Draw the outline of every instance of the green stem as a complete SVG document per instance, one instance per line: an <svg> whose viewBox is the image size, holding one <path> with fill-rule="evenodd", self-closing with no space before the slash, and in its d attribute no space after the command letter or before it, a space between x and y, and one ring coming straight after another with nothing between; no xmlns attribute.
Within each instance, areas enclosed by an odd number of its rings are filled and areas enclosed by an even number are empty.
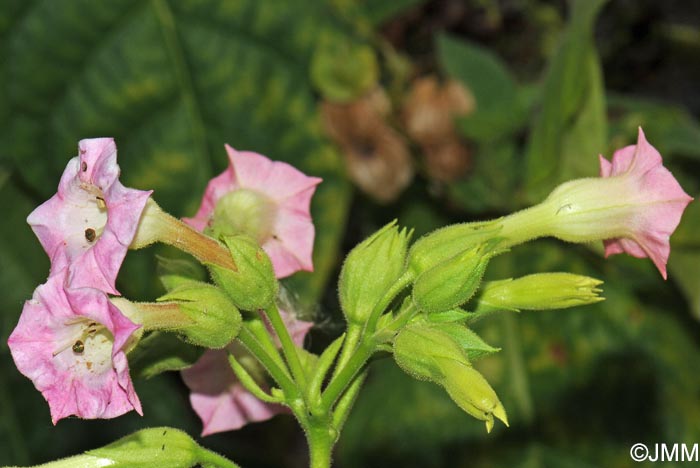
<svg viewBox="0 0 700 468"><path fill-rule="evenodd" d="M362 326L354 323L349 323L346 333L346 338L342 350L332 374L332 378L335 378L337 375L345 366L353 354L362 336L363 329Z"/></svg>
<svg viewBox="0 0 700 468"><path fill-rule="evenodd" d="M325 390L322 394L321 408L323 413L328 413L335 402L345 390L359 371L361 370L373 353L375 349L375 345L374 340L365 340L359 344L355 352L335 378L333 378Z"/></svg>
<svg viewBox="0 0 700 468"><path fill-rule="evenodd" d="M355 377L353 381L339 400L334 409L332 420L333 426L339 435L347 418L354 404L358 394L367 376L367 372L365 371Z"/></svg>
<svg viewBox="0 0 700 468"><path fill-rule="evenodd" d="M307 382L306 372L302 366L299 356L299 351L293 341L276 305L274 302L265 309L267 315L280 341L285 358L297 383L300 388L306 388Z"/></svg>
<svg viewBox="0 0 700 468"><path fill-rule="evenodd" d="M544 221L549 215L551 208L547 206L543 203L530 207L501 218L502 228L498 236L505 238L505 243L499 246L510 247L524 243L537 238L549 235L547 225Z"/></svg>
<svg viewBox="0 0 700 468"><path fill-rule="evenodd" d="M332 460L332 451L336 439L334 431L330 427L330 421L324 420L312 425L307 432L307 439L309 447L310 463L310 468L330 468Z"/></svg>
<svg viewBox="0 0 700 468"><path fill-rule="evenodd" d="M277 346L270 335L268 328L262 320L258 318L259 319L248 320L244 322L244 326L246 326L257 339L259 343L280 368L287 370L286 364L280 354Z"/></svg>
<svg viewBox="0 0 700 468"><path fill-rule="evenodd" d="M260 362L284 392L287 399L298 398L299 392L296 385L285 369L280 367L274 358L273 359L248 328L244 325L237 337L241 342Z"/></svg>

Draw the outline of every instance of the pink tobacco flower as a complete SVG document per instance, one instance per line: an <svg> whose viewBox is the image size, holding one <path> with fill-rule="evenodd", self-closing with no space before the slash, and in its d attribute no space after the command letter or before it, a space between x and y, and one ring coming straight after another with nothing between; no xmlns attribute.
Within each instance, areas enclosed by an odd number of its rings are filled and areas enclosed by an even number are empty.
<svg viewBox="0 0 700 468"><path fill-rule="evenodd" d="M667 277L666 266L670 252L669 238L679 224L684 209L693 199L684 191L668 169L663 166L660 153L648 143L641 128L639 128L637 144L628 146L615 152L611 162L600 156L600 176L606 178L621 177L634 186L635 193L632 198L639 208L630 212L627 221L629 232L625 237L604 240L606 256L625 252L639 258L650 257L665 279Z"/></svg>
<svg viewBox="0 0 700 468"><path fill-rule="evenodd" d="M288 412L284 406L262 402L244 388L231 369L227 356L230 351L240 360L249 354L242 348L234 343L223 350L207 350L193 366L181 372L184 381L190 390L190 402L203 423L202 436L238 429L249 423L268 420L277 414ZM281 311L282 316L295 343L301 347L305 336L313 324L297 320L292 315Z"/></svg>
<svg viewBox="0 0 700 468"><path fill-rule="evenodd" d="M572 180L557 187L543 203L516 214L503 231L522 231L527 238L551 235L570 242L604 241L606 256L624 252L637 257L650 257L664 278L670 250L669 238L679 223L684 209L692 198L685 193L671 173L663 166L661 157L657 150L649 144L640 127L637 144L623 148L615 152L611 162L600 156L600 177Z"/></svg>
<svg viewBox="0 0 700 468"><path fill-rule="evenodd" d="M114 294L119 294L115 288L115 280L128 248L133 239L143 210L151 192L126 188L119 181L120 170L116 160L117 156L116 147L112 138L83 139L79 143L79 155L70 160L61 178L57 193L33 211L27 219L52 262L51 270L52 274L65 267L69 268L68 282L70 287L92 287Z"/></svg>
<svg viewBox="0 0 700 468"><path fill-rule="evenodd" d="M102 291L90 288L64 289L67 271L64 269L35 290L32 299L26 301L18 324L8 339L8 343L12 356L19 371L30 379L48 402L53 423L72 415L87 419L116 417L133 409L142 414L141 405L130 379L127 360L124 349L133 332L139 327L127 318L113 305Z"/></svg>
<svg viewBox="0 0 700 468"><path fill-rule="evenodd" d="M184 218L184 222L201 231L207 231L215 236L239 234L247 234L256 239L270 257L278 278L286 277L300 270L313 271L312 254L315 231L310 214L310 201L321 179L307 176L285 162L274 162L259 154L245 151L239 152L226 145L230 165L224 172L210 181L206 189L200 208L193 218Z"/></svg>

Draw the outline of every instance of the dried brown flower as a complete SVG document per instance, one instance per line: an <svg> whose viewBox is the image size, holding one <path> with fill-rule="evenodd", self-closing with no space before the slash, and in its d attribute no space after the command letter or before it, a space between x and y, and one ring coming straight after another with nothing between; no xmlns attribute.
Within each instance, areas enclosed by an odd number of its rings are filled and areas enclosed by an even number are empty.
<svg viewBox="0 0 700 468"><path fill-rule="evenodd" d="M382 90L377 90L349 104L343 104L324 102L321 107L321 115L325 129L341 148L345 157L347 169L350 177L359 188L380 202L389 202L395 200L405 187L411 182L414 171L410 153L402 136L387 123L386 117L390 112L390 103Z"/></svg>

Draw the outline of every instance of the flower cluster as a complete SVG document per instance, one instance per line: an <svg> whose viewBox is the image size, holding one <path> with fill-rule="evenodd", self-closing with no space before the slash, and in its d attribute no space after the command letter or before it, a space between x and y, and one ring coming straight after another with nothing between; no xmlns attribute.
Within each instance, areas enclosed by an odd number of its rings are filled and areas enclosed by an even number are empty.
<svg viewBox="0 0 700 468"><path fill-rule="evenodd" d="M70 160L61 178L57 193L31 213L27 220L51 260L50 276L25 304L18 324L7 342L19 371L32 380L49 404L53 423L72 415L87 419L115 417L132 410L143 413L129 374L127 353L136 347L144 330L170 328L183 317L173 315L178 308L151 304L141 308L119 296L116 279L128 249L141 247L157 240L176 245L205 261L229 254L216 240L197 233L185 224L164 213L150 198L152 192L128 188L121 184L115 143L110 137L80 140L78 156ZM288 164L271 161L256 153L238 152L227 146L231 167L210 182L197 216L184 220L190 225L215 236L245 234L258 241L270 255L277 277L284 277L300 270L311 271L314 230L309 211L311 198L320 179L306 176ZM269 418L282 408L260 403L239 384L225 358L227 351L207 351L195 366L182 375L192 390L192 405L204 422L204 434L237 428L248 422ZM311 323L297 321L291 313L283 315L299 346ZM227 350L241 353L240 347L230 344Z"/></svg>
<svg viewBox="0 0 700 468"><path fill-rule="evenodd" d="M84 418L111 418L132 410L141 413L141 405L132 385L125 353L130 345L130 339L139 327L110 302L108 294L118 294L115 283L119 269L137 229L139 219L151 192L126 188L119 181L119 169L115 143L110 137L79 141L79 155L70 160L61 178L57 194L29 214L28 221L52 261L48 280L36 289L31 300L26 301L18 324L7 342L19 371L29 377L48 402L54 424L60 419L72 415Z"/></svg>
<svg viewBox="0 0 700 468"><path fill-rule="evenodd" d="M142 407L130 377L127 355L138 347L143 334L159 331L176 333L184 342L207 349L190 368L177 367L190 391L190 403L203 422L203 435L230 430L291 410L309 433L329 437L340 429L312 425L343 422L363 378L364 366L376 351L390 351L399 366L412 376L441 385L458 406L493 429L495 418L507 423L506 410L484 377L471 366L474 360L496 351L467 326L468 322L498 311L552 309L599 302L600 280L567 273L546 273L483 283L482 278L491 258L535 237L552 236L571 242L604 241L606 256L622 252L651 259L665 278L670 249L669 240L691 198L685 193L640 129L637 144L616 151L611 162L601 157L600 177L575 180L560 185L540 204L497 220L449 226L422 237L409 247L412 232L390 223L350 252L339 276L340 303L349 330L318 357L299 349L313 323L299 321L292 310L278 310L279 279L301 271L313 271L312 255L315 230L310 213L310 201L321 179L307 176L288 164L226 146L230 167L209 182L196 216L179 220L164 212L151 198L151 193L122 186L115 144L111 137L79 141L79 154L68 162L55 195L32 212L27 219L51 261L49 277L25 304L19 322L8 341L15 364L47 399L54 424L64 417L111 418ZM120 296L115 283L127 250L139 248L161 241L191 254L210 270L211 284L175 274L162 279L169 292L153 303L134 303Z"/></svg>

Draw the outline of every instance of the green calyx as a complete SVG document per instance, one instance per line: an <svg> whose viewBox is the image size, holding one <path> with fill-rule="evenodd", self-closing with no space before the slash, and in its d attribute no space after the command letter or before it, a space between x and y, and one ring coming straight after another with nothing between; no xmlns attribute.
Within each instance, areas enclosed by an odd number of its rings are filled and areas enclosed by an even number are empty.
<svg viewBox="0 0 700 468"><path fill-rule="evenodd" d="M228 269L212 264L208 264L213 281L226 292L232 302L241 310L252 310L263 309L271 304L276 298L279 288L271 261L267 255L254 239L244 235L223 236L222 240L231 253L236 269Z"/></svg>
<svg viewBox="0 0 700 468"><path fill-rule="evenodd" d="M493 249L493 245L496 241L484 243L469 248L421 273L415 281L412 294L415 305L422 311L428 313L437 313L454 309L471 298L479 286L489 261L491 257L501 252Z"/></svg>
<svg viewBox="0 0 700 468"><path fill-rule="evenodd" d="M492 221L457 224L442 228L422 237L413 244L408 253L407 266L416 276L433 267L479 244L498 239L502 227L501 220Z"/></svg>
<svg viewBox="0 0 700 468"><path fill-rule="evenodd" d="M237 336L242 324L242 318L238 309L221 289L206 283L195 281L190 281L179 286L157 300L162 303L177 304L178 312L189 319L189 323L173 329L190 343L208 348L219 349L225 347Z"/></svg>
<svg viewBox="0 0 700 468"><path fill-rule="evenodd" d="M405 270L405 259L407 247L411 234L405 229L399 230L394 220L356 246L349 254L342 268L339 281L339 293L341 306L346 318L350 323L363 324L367 321L375 307L384 297L387 291L399 278Z"/></svg>

